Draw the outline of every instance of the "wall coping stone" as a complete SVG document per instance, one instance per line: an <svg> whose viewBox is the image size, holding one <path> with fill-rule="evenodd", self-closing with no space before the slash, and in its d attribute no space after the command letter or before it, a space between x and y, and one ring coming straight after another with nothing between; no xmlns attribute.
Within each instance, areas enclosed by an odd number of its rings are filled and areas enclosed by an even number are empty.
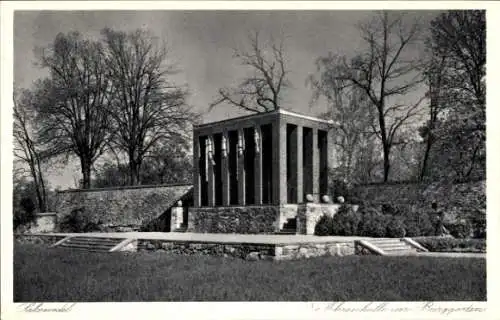
<svg viewBox="0 0 500 320"><path fill-rule="evenodd" d="M60 190L56 192L59 193L65 193L88 192L95 192L108 191L123 190L142 189L146 189L150 188L151 189L169 187L179 187L183 186L188 187L192 187L193 185L189 183L176 183L174 184L169 184L147 185L127 186L109 187L103 188L81 189L74 189Z"/></svg>
<svg viewBox="0 0 500 320"><path fill-rule="evenodd" d="M252 242L239 242L235 241L227 242L219 242L210 240L196 239L198 240L176 239L161 239L135 237L130 237L130 235L125 236L118 239L123 239L128 238L140 241L153 241L157 242L180 243L190 243L231 245L248 245L271 246L298 246L309 245L326 244L324 245L333 244L354 244L355 239L346 241L347 240L327 240L319 242L309 242L305 241L289 242L258 242L260 241ZM47 237L66 237L70 234L44 233L14 233L14 236L21 237L27 236L30 237L34 236ZM84 237L85 233L78 234L74 233L70 235L76 237L80 236ZM103 233L103 238L105 238L105 233Z"/></svg>
<svg viewBox="0 0 500 320"><path fill-rule="evenodd" d="M53 216L55 216L58 214L55 212L45 212L41 213L36 213L35 216L36 217Z"/></svg>

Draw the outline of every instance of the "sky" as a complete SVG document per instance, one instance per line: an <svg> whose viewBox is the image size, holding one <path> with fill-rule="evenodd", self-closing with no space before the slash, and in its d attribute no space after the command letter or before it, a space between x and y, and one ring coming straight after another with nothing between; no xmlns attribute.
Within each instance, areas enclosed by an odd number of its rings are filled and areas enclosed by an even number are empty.
<svg viewBox="0 0 500 320"><path fill-rule="evenodd" d="M263 37L284 37L288 69L290 70L289 79L292 85L286 94L284 108L294 111L315 115L325 112L327 108L326 104L310 105L312 91L306 84L307 77L315 71L315 60L330 53L351 56L362 48L357 24L367 20L373 15L374 11L346 11L336 10L334 11L16 11L14 18L14 88L29 88L34 80L47 75L46 71L36 66L34 47L47 47L59 32L78 31L86 37L97 38L104 27L131 32L139 27L148 29L156 36L166 41L170 50L170 57L177 65L180 71L176 76L176 83L180 85L188 85L190 92L188 102L194 109L202 114L202 121L209 122L241 115L241 111L222 105L210 111L208 105L216 98L218 89L236 84L248 72L232 57L234 48L244 49L248 33L252 31L259 31ZM73 185L79 174L77 167L69 166L63 170L59 169L50 174L49 180L54 187L66 188ZM436 11L421 11L416 13L428 20L436 15Z"/></svg>

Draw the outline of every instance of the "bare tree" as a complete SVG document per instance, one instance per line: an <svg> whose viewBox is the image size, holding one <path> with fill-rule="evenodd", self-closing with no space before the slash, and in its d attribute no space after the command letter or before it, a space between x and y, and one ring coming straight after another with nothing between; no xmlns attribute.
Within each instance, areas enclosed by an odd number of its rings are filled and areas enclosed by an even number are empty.
<svg viewBox="0 0 500 320"><path fill-rule="evenodd" d="M102 32L107 51L106 63L116 94L110 114L114 122L114 133L113 146L121 152L125 153L128 159L129 175L129 183L133 185L140 184L140 172L144 159L155 146L161 143L171 143L188 129L189 122L195 120L196 115L190 111L186 103L187 91L169 81L175 73L174 65L167 62L168 52L165 46L157 41L149 32L141 30L129 33L121 32L105 28Z"/></svg>
<svg viewBox="0 0 500 320"><path fill-rule="evenodd" d="M420 128L420 135L424 138L425 144L424 154L419 175L419 180L422 181L425 177L427 173L429 164L429 158L431 153L431 149L440 137L438 127L439 127L440 117L445 111L447 106L444 102L443 82L445 82L444 68L446 59L446 56L437 57L432 53L428 67L426 68L425 75L427 79L427 83L429 88L428 93L429 100L428 113L428 119L426 124Z"/></svg>
<svg viewBox="0 0 500 320"><path fill-rule="evenodd" d="M484 79L485 75L486 53L486 19L484 10L464 10L462 11L454 10L442 14L432 21L431 38L430 46L434 49L436 56L441 57L446 56L446 70L449 76L448 81L443 85L446 89L451 91L456 94L453 103L457 103L461 102L471 108L476 108L478 112L484 115L485 111L485 98L486 88Z"/></svg>
<svg viewBox="0 0 500 320"><path fill-rule="evenodd" d="M337 57L331 56L321 58L316 61L317 72L308 78L308 84L312 87L313 91L312 103L315 104L321 99L325 99L330 109L323 117L333 120L333 124L330 129L335 131L336 161L337 166L334 171L335 179L339 179L348 184L350 184L362 181L366 181L367 176L372 170L368 168L361 170L360 166L374 167L374 162L367 161L366 157L362 158L362 154L367 155L366 151L368 147L373 145L374 133L372 129L373 117L370 116L371 103L359 88L351 88L346 85L346 81L342 80L336 78L337 73L329 68L337 63Z"/></svg>
<svg viewBox="0 0 500 320"><path fill-rule="evenodd" d="M21 161L23 165L27 165L31 178L33 182L37 201L37 205L40 212L45 212L47 208L47 195L44 176L42 167L42 163L44 159L43 151L39 149L39 145L36 140L34 124L35 112L33 108L33 101L35 94L25 89L22 93L14 95L14 123L13 127L14 147L14 156Z"/></svg>
<svg viewBox="0 0 500 320"><path fill-rule="evenodd" d="M371 102L375 110L374 114L378 125L373 127L375 135L380 139L383 148L384 166L384 181L388 180L390 168L390 157L391 147L399 142L398 132L409 120L420 112L420 105L424 98L420 98L414 103L399 103L398 98L405 97L413 89L420 85L423 80L420 74L420 63L418 58L414 56L415 44L419 43L420 25L418 20L408 23L405 15L386 12L381 12L370 22L360 26L362 37L367 45L367 51L354 57L349 62L345 59L338 65L332 67L337 73L336 79L345 80L348 86L359 88Z"/></svg>
<svg viewBox="0 0 500 320"><path fill-rule="evenodd" d="M287 79L286 60L284 53L284 45L283 40L277 42L272 39L270 44L262 43L258 32L254 32L247 37L250 44L250 49L246 51L235 50L233 57L239 60L241 65L246 67L251 70L251 74L245 77L237 87L231 88L223 88L219 90L218 97L210 106L211 109L222 103L227 103L232 106L240 109L256 113L269 111L279 109L281 103L283 91L290 85Z"/></svg>
<svg viewBox="0 0 500 320"><path fill-rule="evenodd" d="M40 59L42 66L48 68L50 73L50 82L48 86L47 95L37 103L39 119L41 123L40 137L52 154L74 154L79 158L83 177L83 188L90 188L92 164L105 152L109 136L109 103L112 96L110 82L106 76L106 66L104 58L102 45L98 42L82 39L79 33L74 32L66 34L58 34L53 44L42 51Z"/></svg>

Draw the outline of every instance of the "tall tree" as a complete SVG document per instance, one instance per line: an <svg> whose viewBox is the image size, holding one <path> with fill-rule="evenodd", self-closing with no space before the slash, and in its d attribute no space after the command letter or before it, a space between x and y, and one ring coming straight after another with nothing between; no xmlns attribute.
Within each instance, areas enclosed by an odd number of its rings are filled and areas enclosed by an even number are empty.
<svg viewBox="0 0 500 320"><path fill-rule="evenodd" d="M324 99L329 106L329 111L322 116L333 121L331 129L335 131L336 161L336 167L334 171L334 179L343 181L348 184L353 184L361 182L367 182L377 161L370 161L361 155L368 155L367 148L375 146L373 142L374 135L372 129L373 118L369 116L371 103L359 88L349 88L344 80L336 79L336 72L331 72L330 65L335 64L335 57L321 58L316 61L317 72L307 79L313 90L312 104ZM362 165L366 170L361 169Z"/></svg>
<svg viewBox="0 0 500 320"><path fill-rule="evenodd" d="M441 108L446 108L446 116L435 130L444 138L440 140L439 148L435 148L441 161L441 166L447 169L453 169L451 173L455 179L462 180L467 179L477 171L484 176L485 170L485 128L486 112L485 99L486 87L485 82L486 66L486 26L485 11L477 10L458 11L454 10L443 13L433 20L431 24L431 37L428 45L433 53L433 58L441 62L443 82L433 84L430 92L436 91L441 92L439 102Z"/></svg>
<svg viewBox="0 0 500 320"><path fill-rule="evenodd" d="M250 47L247 51L235 50L234 55L235 59L239 60L240 64L250 70L251 74L245 77L237 87L229 88L221 88L218 93L218 98L209 106L212 108L222 103L226 103L237 108L254 113L271 111L280 108L282 100L283 91L290 85L287 79L286 58L284 52L284 40L277 42L272 39L269 43L263 43L258 32L254 32L248 36Z"/></svg>
<svg viewBox="0 0 500 320"><path fill-rule="evenodd" d="M98 42L83 39L79 33L73 32L66 34L59 33L50 46L42 50L40 57L41 66L47 68L51 75L47 83L47 95L37 103L38 119L40 123L40 137L51 154L70 154L75 155L79 158L83 180L83 188L90 188L92 164L104 153L110 134L109 105L112 95L110 82L107 76L107 69L102 45Z"/></svg>
<svg viewBox="0 0 500 320"><path fill-rule="evenodd" d="M428 118L425 124L419 128L419 134L424 140L425 145L423 158L420 169L419 176L419 180L422 181L428 174L429 161L432 149L441 137L439 131L439 125L446 110L449 105L446 105L445 91L443 87L446 81L445 72L445 66L446 56L442 55L438 56L431 51L431 57L424 73L427 81L429 102L428 109Z"/></svg>
<svg viewBox="0 0 500 320"><path fill-rule="evenodd" d="M14 156L22 162L21 166L27 166L31 178L39 212L45 212L47 208L47 193L45 180L42 165L45 156L37 140L36 129L34 125L35 113L33 106L35 100L43 94L43 87L38 87L39 92L34 92L25 90L19 94L15 93L14 98L14 123L13 127L14 147Z"/></svg>
<svg viewBox="0 0 500 320"><path fill-rule="evenodd" d="M187 91L171 82L171 78L175 72L174 65L168 61L167 48L147 31L139 30L127 33L104 28L102 32L106 46L106 64L109 71L109 76L117 93L110 113L114 122L114 134L113 145L127 156L129 171L129 183L133 185L141 183L141 167L145 158L156 145L175 141L176 137L183 134L188 129L190 122L196 118L195 114L191 112L186 103Z"/></svg>
<svg viewBox="0 0 500 320"><path fill-rule="evenodd" d="M407 15L385 12L376 15L373 20L360 26L362 38L367 46L367 51L357 55L349 61L345 58L340 59L340 63L329 65L328 72L333 72L337 74L336 78L345 81L349 87L359 88L370 101L374 109L372 113L376 120L376 126L374 132L381 142L383 151L384 168L384 181L388 180L390 168L390 155L392 146L401 142L398 133L409 121L420 112L420 105L424 98L423 96L415 101L402 103L403 98L408 101L410 92L421 84L423 80L420 74L420 64L415 53L420 42L420 22L416 19L409 21ZM330 56L325 58L325 66L330 61L337 61Z"/></svg>

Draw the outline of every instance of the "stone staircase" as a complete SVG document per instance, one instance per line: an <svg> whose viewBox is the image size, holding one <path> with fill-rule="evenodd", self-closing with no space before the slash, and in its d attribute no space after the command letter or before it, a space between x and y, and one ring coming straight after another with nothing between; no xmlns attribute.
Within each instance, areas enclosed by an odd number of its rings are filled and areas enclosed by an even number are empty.
<svg viewBox="0 0 500 320"><path fill-rule="evenodd" d="M177 228L173 230L173 232L177 232L184 233L187 231L187 225L182 225Z"/></svg>
<svg viewBox="0 0 500 320"><path fill-rule="evenodd" d="M297 227L296 218L291 218L286 220L288 221L284 224L282 229L278 232L275 234L284 235L295 235L296 233Z"/></svg>
<svg viewBox="0 0 500 320"><path fill-rule="evenodd" d="M63 239L53 245L52 247L65 248L98 252L103 252L122 251L121 249L133 239L115 238L87 237L83 236L71 236Z"/></svg>
<svg viewBox="0 0 500 320"><path fill-rule="evenodd" d="M427 250L415 242L410 239L388 238L373 238L373 239L358 241L358 244L365 248L373 254L390 256L393 255L414 255L418 253L418 252L427 251Z"/></svg>

